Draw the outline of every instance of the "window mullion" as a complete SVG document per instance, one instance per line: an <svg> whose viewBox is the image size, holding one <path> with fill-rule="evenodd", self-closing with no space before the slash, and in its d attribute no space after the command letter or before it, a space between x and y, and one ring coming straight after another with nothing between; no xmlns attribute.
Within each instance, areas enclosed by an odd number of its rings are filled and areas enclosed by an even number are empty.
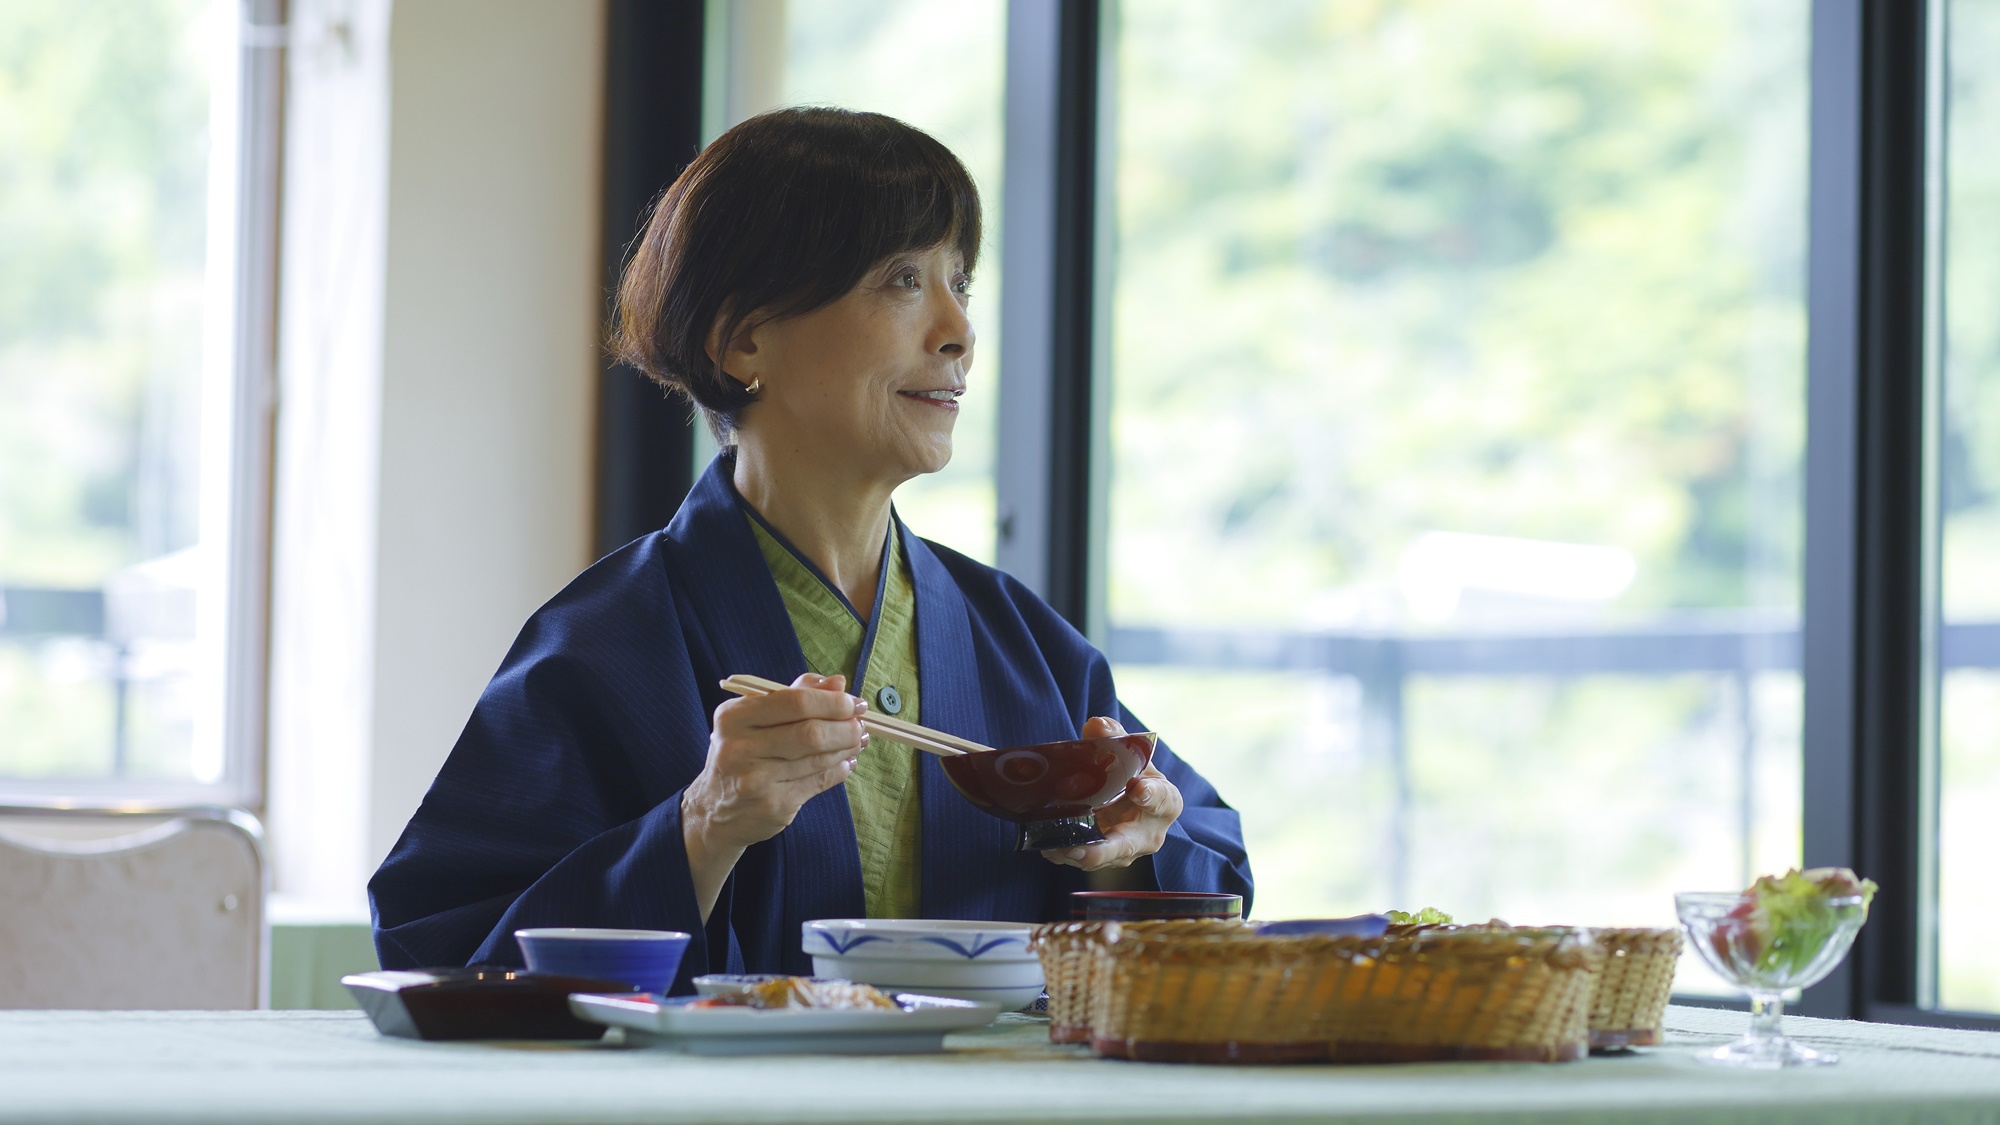
<svg viewBox="0 0 2000 1125"><path fill-rule="evenodd" d="M1103 397L1097 393L1093 309L1096 286L1097 120L1100 5L1094 0L1016 0L1008 10L1004 270L1001 317L1004 372L1001 382L997 549L998 564L1038 592L1077 627L1088 629L1091 612L1092 461Z"/></svg>
<svg viewBox="0 0 2000 1125"><path fill-rule="evenodd" d="M655 200L699 151L702 143L704 72L704 3L700 0L612 0L608 12L602 236L603 284L608 308L627 255ZM693 483L695 447L690 407L631 367L608 361L600 372L597 414L597 477L594 545L599 556L667 524Z"/></svg>
<svg viewBox="0 0 2000 1125"><path fill-rule="evenodd" d="M1802 1012L1841 1017L1864 1016L1872 1005L1914 1002L1920 875L1917 844L1922 459L1924 219L1924 5L1820 0L1813 10L1812 119L1804 632L1804 856L1807 864L1853 866L1883 885L1870 922L1848 963L1805 996Z"/></svg>

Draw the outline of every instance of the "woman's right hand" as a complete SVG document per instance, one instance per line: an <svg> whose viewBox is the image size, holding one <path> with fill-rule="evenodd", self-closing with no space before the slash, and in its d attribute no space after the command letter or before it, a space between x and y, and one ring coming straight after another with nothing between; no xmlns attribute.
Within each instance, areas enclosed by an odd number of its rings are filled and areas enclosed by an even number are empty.
<svg viewBox="0 0 2000 1125"><path fill-rule="evenodd" d="M785 690L725 701L716 709L705 769L683 792L681 808L684 840L702 916L705 922L733 866L747 847L778 834L791 823L805 802L847 779L869 738L859 720L866 703L845 693L844 676L822 677L807 672Z"/></svg>

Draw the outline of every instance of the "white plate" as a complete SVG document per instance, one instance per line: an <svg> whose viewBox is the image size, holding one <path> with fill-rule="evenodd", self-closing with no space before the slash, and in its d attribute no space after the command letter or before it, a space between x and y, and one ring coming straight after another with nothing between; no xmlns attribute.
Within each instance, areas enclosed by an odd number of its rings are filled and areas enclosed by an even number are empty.
<svg viewBox="0 0 2000 1125"><path fill-rule="evenodd" d="M628 1044L669 1047L701 1056L793 1053L878 1054L941 1052L946 1032L983 1026L995 1020L999 1010L997 1004L909 994L896 996L902 1010L751 1009L734 1007L688 1008L690 998L577 993L570 996L570 1008L579 1018L624 1029Z"/></svg>

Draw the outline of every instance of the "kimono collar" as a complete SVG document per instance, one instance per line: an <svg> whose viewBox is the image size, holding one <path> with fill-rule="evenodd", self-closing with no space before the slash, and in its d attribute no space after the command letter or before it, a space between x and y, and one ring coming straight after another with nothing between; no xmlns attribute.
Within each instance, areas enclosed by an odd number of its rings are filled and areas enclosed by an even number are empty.
<svg viewBox="0 0 2000 1125"><path fill-rule="evenodd" d="M733 483L734 453L726 449L711 461L665 532L676 545L676 569L713 642L722 676L746 672L789 683L808 668L781 595L760 550ZM982 742L986 740L985 712L966 600L950 572L925 541L912 534L897 516L891 531L899 537L914 588L919 682L923 685L925 725ZM704 694L719 696L720 688L704 684Z"/></svg>

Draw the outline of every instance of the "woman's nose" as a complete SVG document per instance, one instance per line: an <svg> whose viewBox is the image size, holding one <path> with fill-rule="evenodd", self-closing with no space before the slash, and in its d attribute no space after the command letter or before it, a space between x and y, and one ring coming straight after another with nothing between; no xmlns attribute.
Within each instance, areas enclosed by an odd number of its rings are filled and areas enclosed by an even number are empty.
<svg viewBox="0 0 2000 1125"><path fill-rule="evenodd" d="M931 350L939 354L963 358L972 351L976 336L965 307L960 302L959 295L946 290L935 306L937 310L932 331Z"/></svg>

